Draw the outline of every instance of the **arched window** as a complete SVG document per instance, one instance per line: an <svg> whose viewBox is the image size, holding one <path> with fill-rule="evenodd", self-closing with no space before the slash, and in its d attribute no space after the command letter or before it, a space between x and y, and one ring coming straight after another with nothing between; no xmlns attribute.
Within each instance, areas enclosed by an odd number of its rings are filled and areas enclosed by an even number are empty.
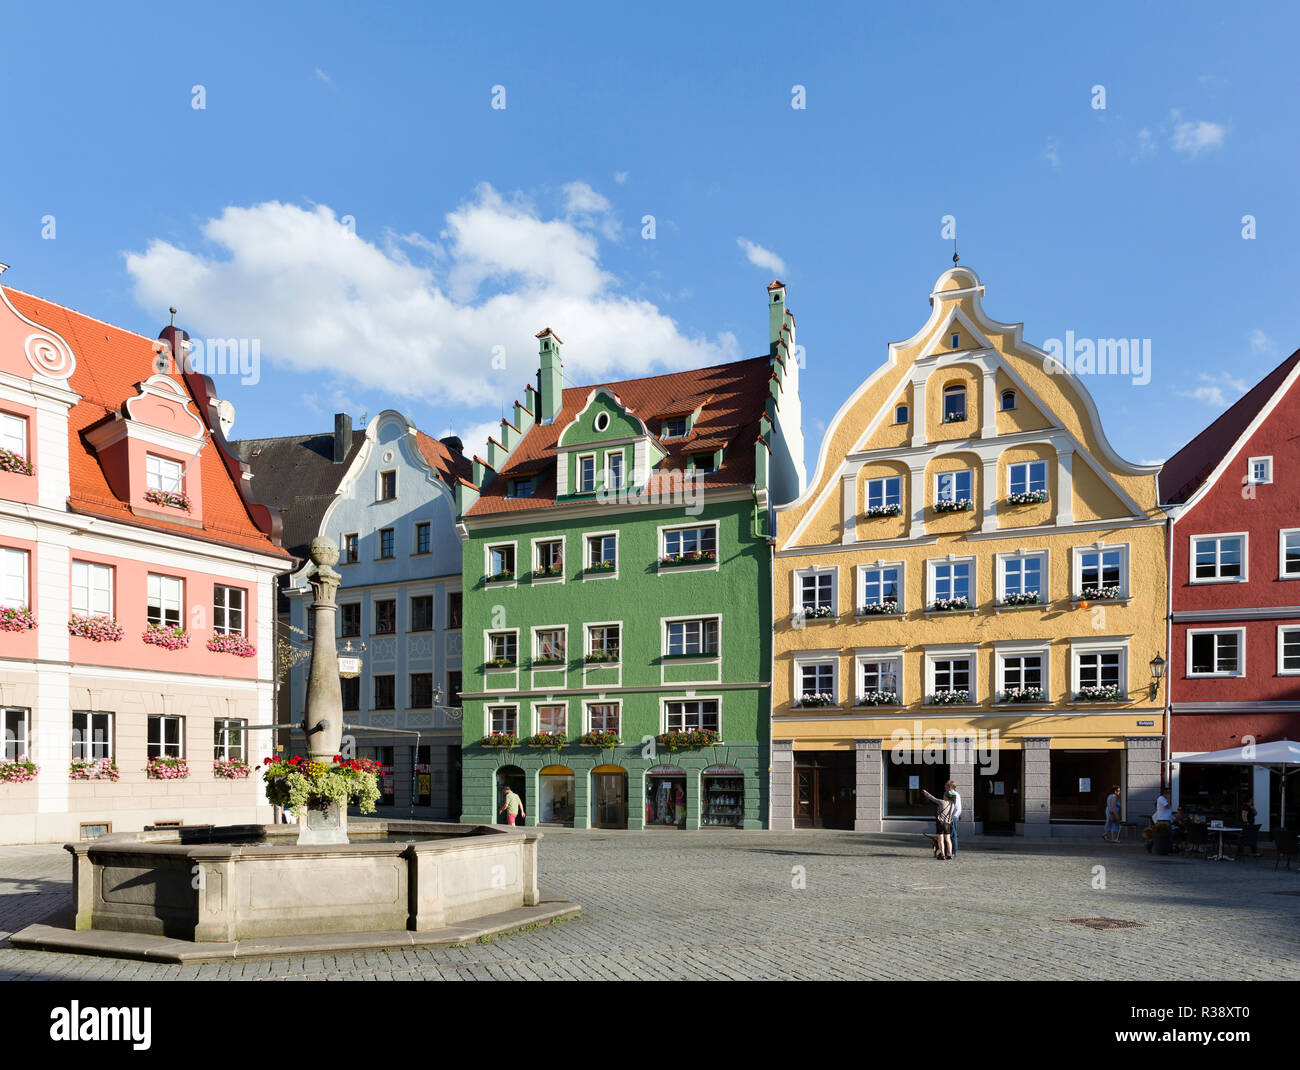
<svg viewBox="0 0 1300 1070"><path fill-rule="evenodd" d="M964 385L958 384L945 387L943 393L943 419L945 423L962 421L966 419L966 389Z"/></svg>
<svg viewBox="0 0 1300 1070"><path fill-rule="evenodd" d="M906 424L909 419L909 407L905 404L899 404L895 410L895 424Z"/></svg>
<svg viewBox="0 0 1300 1070"><path fill-rule="evenodd" d="M1009 389L1001 393L1000 407L1002 411L1007 411L1017 409L1017 395L1015 390Z"/></svg>

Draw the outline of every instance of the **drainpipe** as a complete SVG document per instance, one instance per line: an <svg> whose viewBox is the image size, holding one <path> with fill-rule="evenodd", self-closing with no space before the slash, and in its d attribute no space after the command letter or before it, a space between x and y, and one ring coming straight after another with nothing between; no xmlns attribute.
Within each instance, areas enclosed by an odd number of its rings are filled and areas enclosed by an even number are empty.
<svg viewBox="0 0 1300 1070"><path fill-rule="evenodd" d="M1172 660L1173 650L1172 645L1173 561L1174 554L1173 533L1175 518L1171 513L1167 513L1166 522L1167 590L1166 603L1166 648L1170 653L1165 679L1165 705L1163 750L1165 758L1161 768L1167 772L1171 807L1174 803L1172 791L1173 782L1171 738L1172 702Z"/></svg>

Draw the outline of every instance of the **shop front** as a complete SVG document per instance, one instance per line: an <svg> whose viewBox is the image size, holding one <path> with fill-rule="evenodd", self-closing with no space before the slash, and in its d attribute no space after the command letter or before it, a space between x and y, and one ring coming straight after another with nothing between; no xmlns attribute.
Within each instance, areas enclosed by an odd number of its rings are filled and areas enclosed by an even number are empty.
<svg viewBox="0 0 1300 1070"><path fill-rule="evenodd" d="M668 827L682 829L686 828L687 812L687 776L685 770L675 766L657 765L648 770L645 777L645 827Z"/></svg>
<svg viewBox="0 0 1300 1070"><path fill-rule="evenodd" d="M575 775L572 769L565 766L553 765L542 768L538 773L540 811L538 820L540 824L545 824L572 827L574 823L575 805Z"/></svg>
<svg viewBox="0 0 1300 1070"><path fill-rule="evenodd" d="M797 751L794 760L794 823L797 828L817 828L850 829L854 827L856 784L855 752L849 750L836 751Z"/></svg>
<svg viewBox="0 0 1300 1070"><path fill-rule="evenodd" d="M527 779L523 769L514 765L505 765L496 769L496 789L494 811L498 814L492 820L497 823L505 823L505 816L500 812L504 804L504 793L506 788L510 788L520 798L524 814L529 814L530 800L526 792Z"/></svg>
<svg viewBox="0 0 1300 1070"><path fill-rule="evenodd" d="M1124 785L1124 751L1116 749L1053 749L1050 753L1050 819L1053 824L1089 824L1104 825L1107 797L1116 785Z"/></svg>
<svg viewBox="0 0 1300 1070"><path fill-rule="evenodd" d="M605 829L626 829L628 825L628 771L620 766L608 765L599 765L592 770L592 802L591 823L593 827Z"/></svg>
<svg viewBox="0 0 1300 1070"><path fill-rule="evenodd" d="M998 750L996 764L990 763L988 769L976 766L973 791L974 821L981 823L983 834L998 835L1015 835L1018 825L1024 821L1023 774L1023 753L1019 750L1005 748Z"/></svg>
<svg viewBox="0 0 1300 1070"><path fill-rule="evenodd" d="M744 823L744 775L742 770L733 766L714 765L706 768L701 775L702 790L701 827L742 828Z"/></svg>

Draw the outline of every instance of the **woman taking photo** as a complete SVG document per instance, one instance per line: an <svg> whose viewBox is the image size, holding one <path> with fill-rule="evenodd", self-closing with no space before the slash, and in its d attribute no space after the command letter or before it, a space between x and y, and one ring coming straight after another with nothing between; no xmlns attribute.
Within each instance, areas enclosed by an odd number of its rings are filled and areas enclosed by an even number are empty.
<svg viewBox="0 0 1300 1070"><path fill-rule="evenodd" d="M936 832L938 839L936 859L950 860L953 856L952 841L952 828L956 794L954 790L948 789L943 798L936 798L923 788L922 793L926 798L937 806L936 825Z"/></svg>

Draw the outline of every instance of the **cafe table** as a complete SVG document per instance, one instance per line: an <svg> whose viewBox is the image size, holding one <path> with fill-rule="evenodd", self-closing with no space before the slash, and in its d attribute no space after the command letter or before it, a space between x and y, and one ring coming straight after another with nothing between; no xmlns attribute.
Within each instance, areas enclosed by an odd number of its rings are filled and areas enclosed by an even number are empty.
<svg viewBox="0 0 1300 1070"><path fill-rule="evenodd" d="M1223 849L1224 845L1223 838L1223 833L1241 832L1241 828L1225 826L1217 827L1209 826L1206 831L1219 834L1219 850L1217 855L1213 856L1207 856L1207 860L1220 861L1235 861L1225 854Z"/></svg>

